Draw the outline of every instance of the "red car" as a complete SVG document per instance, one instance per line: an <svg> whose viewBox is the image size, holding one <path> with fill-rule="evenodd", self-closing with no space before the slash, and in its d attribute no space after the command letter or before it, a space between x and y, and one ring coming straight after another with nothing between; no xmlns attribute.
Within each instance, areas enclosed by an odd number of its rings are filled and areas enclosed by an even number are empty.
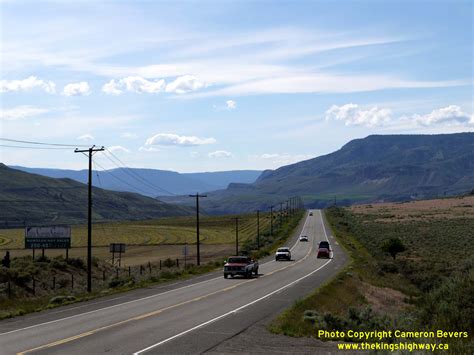
<svg viewBox="0 0 474 355"><path fill-rule="evenodd" d="M330 248L329 242L325 241L321 241L319 244L317 255L317 258L330 258L331 249Z"/></svg>

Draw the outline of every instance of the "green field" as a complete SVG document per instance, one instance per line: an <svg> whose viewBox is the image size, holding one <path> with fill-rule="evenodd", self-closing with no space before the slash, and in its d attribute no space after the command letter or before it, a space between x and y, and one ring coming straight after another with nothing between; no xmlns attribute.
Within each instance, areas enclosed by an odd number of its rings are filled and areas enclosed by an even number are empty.
<svg viewBox="0 0 474 355"><path fill-rule="evenodd" d="M97 223L93 225L93 246L107 246L111 243L125 243L129 245L152 245L175 244L194 244L196 239L196 222L195 217L175 217L171 218L163 218L156 220L104 223ZM239 240L244 241L250 238L256 238L257 228L256 214L246 214L244 215L233 215L204 217L200 217L200 239L203 244L226 244L233 243L235 239L235 217L239 217ZM24 229L1 229L0 234L0 249L20 249L24 247ZM73 225L72 230L72 247L82 247L87 245L87 225ZM260 226L262 234L269 229L270 223L269 214L260 214Z"/></svg>

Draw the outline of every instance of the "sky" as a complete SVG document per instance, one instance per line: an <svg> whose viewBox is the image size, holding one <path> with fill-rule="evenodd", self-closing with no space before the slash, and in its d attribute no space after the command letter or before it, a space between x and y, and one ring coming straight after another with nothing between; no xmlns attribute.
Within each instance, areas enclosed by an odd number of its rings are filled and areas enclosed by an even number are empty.
<svg viewBox="0 0 474 355"><path fill-rule="evenodd" d="M112 168L109 150L127 166L189 172L252 169L270 169L333 152L351 140L374 134L432 134L474 131L473 96L473 2L467 1L241 1L0 1L1 36L0 81L0 138L71 145L70 149L25 149L26 144L0 141L0 161L8 165L76 169L87 169L87 160L82 154L74 154L74 146L106 146L108 151L94 154L96 169Z"/></svg>

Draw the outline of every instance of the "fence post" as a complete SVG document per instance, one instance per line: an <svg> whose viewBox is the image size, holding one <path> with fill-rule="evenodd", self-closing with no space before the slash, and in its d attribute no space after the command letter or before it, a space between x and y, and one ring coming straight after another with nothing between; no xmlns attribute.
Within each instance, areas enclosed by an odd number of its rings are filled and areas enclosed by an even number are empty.
<svg viewBox="0 0 474 355"><path fill-rule="evenodd" d="M34 297L36 293L36 291L35 293L36 285L36 281L34 277L33 276L32 282L33 280L33 288L32 286L33 292Z"/></svg>
<svg viewBox="0 0 474 355"><path fill-rule="evenodd" d="M57 277L53 276L53 280L52 289L55 290L56 278Z"/></svg>
<svg viewBox="0 0 474 355"><path fill-rule="evenodd" d="M71 273L71 288L73 291L74 287L74 274Z"/></svg>
<svg viewBox="0 0 474 355"><path fill-rule="evenodd" d="M120 268L116 267L116 278L120 277L119 276L119 269Z"/></svg>
<svg viewBox="0 0 474 355"><path fill-rule="evenodd" d="M179 258L176 259L177 268L179 268Z"/></svg>
<svg viewBox="0 0 474 355"><path fill-rule="evenodd" d="M151 275L151 264L152 263L148 262L149 272Z"/></svg>
<svg viewBox="0 0 474 355"><path fill-rule="evenodd" d="M141 276L142 274L142 270L143 272L142 267L142 265L140 265L140 272L139 270L140 274Z"/></svg>
<svg viewBox="0 0 474 355"><path fill-rule="evenodd" d="M103 280L104 282L106 278L105 271L106 270L103 270Z"/></svg>
<svg viewBox="0 0 474 355"><path fill-rule="evenodd" d="M159 264L159 268L161 271L162 267L162 262L160 258Z"/></svg>
<svg viewBox="0 0 474 355"><path fill-rule="evenodd" d="M129 266L128 269L128 276L131 277L131 266Z"/></svg>

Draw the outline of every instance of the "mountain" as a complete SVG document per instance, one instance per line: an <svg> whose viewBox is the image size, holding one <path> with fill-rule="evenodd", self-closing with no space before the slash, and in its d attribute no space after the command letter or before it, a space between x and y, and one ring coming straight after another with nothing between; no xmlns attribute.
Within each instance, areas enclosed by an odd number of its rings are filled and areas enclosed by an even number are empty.
<svg viewBox="0 0 474 355"><path fill-rule="evenodd" d="M123 168L101 171L94 171L93 176L93 186L111 190L134 192L153 197L186 194L224 189L231 183L253 183L259 176L261 171L250 170L194 173L180 173L171 171L151 169ZM72 170L37 168L31 168L19 166L10 166L13 168L27 172L55 178L69 178L83 183L87 183L88 175L88 170Z"/></svg>
<svg viewBox="0 0 474 355"><path fill-rule="evenodd" d="M474 133L461 133L457 134L427 135L374 135L351 141L333 153L279 168L273 171L264 171L254 184L230 184L227 189L211 193L202 203L202 208L209 213L224 213L250 211L260 208L265 208L290 196L299 195L303 197L306 205L313 207L323 207L333 203L350 204L360 202L387 201L401 201L465 193L474 189ZM190 203L184 199L170 198L165 201L182 203Z"/></svg>
<svg viewBox="0 0 474 355"><path fill-rule="evenodd" d="M87 218L87 185L78 182L68 178L56 179L28 173L8 167L0 163L0 226L10 226L43 224L84 223ZM133 220L186 215L192 211L184 207L168 204L152 198L129 192L116 192L93 187L92 191L93 209L93 221L120 220Z"/></svg>

